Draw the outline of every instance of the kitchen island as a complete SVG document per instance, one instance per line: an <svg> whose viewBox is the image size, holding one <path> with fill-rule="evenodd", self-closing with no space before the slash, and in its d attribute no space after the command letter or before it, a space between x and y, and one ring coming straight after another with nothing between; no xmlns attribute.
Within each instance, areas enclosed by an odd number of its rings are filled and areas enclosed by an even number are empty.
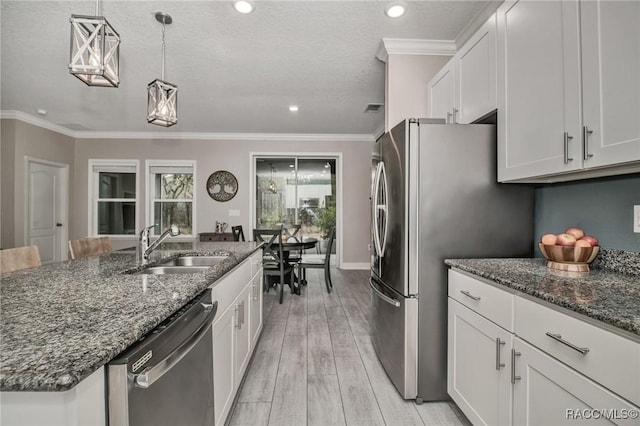
<svg viewBox="0 0 640 426"><path fill-rule="evenodd" d="M103 377L102 367L122 351L142 337L208 287L214 289L219 281L257 250L261 246L254 242L196 242L192 243L166 243L153 253L148 267L185 255L213 255L228 254L227 258L204 272L188 274L149 275L137 273L141 268L136 250L124 250L105 255L58 263L2 275L0 285L0 387L3 404L17 394L63 394L71 392L94 376Z"/></svg>

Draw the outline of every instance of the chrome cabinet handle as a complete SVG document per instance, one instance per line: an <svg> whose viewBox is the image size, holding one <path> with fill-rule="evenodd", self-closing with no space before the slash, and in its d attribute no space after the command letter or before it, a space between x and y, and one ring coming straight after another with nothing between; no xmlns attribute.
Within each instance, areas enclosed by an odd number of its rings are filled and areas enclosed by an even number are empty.
<svg viewBox="0 0 640 426"><path fill-rule="evenodd" d="M561 343L582 354L582 355L586 355L590 350L589 348L585 347L580 347L574 344L563 339L561 335L559 334L555 334L550 332L546 332L546 335L551 338Z"/></svg>
<svg viewBox="0 0 640 426"><path fill-rule="evenodd" d="M456 108L453 108L453 124L457 124L457 113L460 111Z"/></svg>
<svg viewBox="0 0 640 426"><path fill-rule="evenodd" d="M480 301L481 299L481 297L477 296L473 296L469 291L465 290L460 290L460 294L461 293L466 296L476 301Z"/></svg>
<svg viewBox="0 0 640 426"><path fill-rule="evenodd" d="M240 309L241 304L236 304L235 308L236 322L235 326L236 328L241 329L242 323L242 321Z"/></svg>
<svg viewBox="0 0 640 426"><path fill-rule="evenodd" d="M514 349L511 349L511 384L515 384L516 381L521 380L521 377L515 375L515 358L522 355Z"/></svg>
<svg viewBox="0 0 640 426"><path fill-rule="evenodd" d="M242 319L242 323L244 326L245 322L245 303L244 300L241 304Z"/></svg>
<svg viewBox="0 0 640 426"><path fill-rule="evenodd" d="M571 161L573 161L573 158L569 158L569 149L568 144L569 146L569 141L574 138L571 136L569 136L568 132L564 132L564 164L568 164Z"/></svg>
<svg viewBox="0 0 640 426"><path fill-rule="evenodd" d="M496 370L498 370L499 371L501 367L505 367L505 364L501 362L500 350L502 345L505 345L506 342L500 340L500 338L496 338Z"/></svg>
<svg viewBox="0 0 640 426"><path fill-rule="evenodd" d="M588 149L588 141L589 135L593 134L593 130L589 130L588 126L583 126L583 158L584 160L588 160L589 158L593 157L593 154L589 154Z"/></svg>

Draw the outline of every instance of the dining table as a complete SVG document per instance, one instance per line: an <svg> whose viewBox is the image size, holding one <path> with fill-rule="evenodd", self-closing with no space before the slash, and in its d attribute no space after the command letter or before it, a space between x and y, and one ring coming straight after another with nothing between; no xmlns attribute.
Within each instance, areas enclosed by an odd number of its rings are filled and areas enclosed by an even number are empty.
<svg viewBox="0 0 640 426"><path fill-rule="evenodd" d="M302 251L314 248L318 242L317 238L301 236L303 237L289 237L287 241L282 243L283 257L283 261L288 261L291 252ZM300 288L294 285L292 290L294 294L300 295ZM271 245L271 250L278 250L278 243L274 241ZM294 283L296 282L301 283L300 278L294 273Z"/></svg>

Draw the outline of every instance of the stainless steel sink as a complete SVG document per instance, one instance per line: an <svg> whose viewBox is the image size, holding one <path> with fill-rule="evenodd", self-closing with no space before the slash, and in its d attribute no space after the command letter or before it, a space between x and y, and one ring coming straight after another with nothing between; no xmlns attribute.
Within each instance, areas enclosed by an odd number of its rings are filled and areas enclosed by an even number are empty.
<svg viewBox="0 0 640 426"><path fill-rule="evenodd" d="M211 266L180 266L171 265L167 266L159 266L146 268L138 273L145 274L185 274L203 272L208 270Z"/></svg>
<svg viewBox="0 0 640 426"><path fill-rule="evenodd" d="M168 266L185 267L210 267L216 265L221 262L228 258L227 256L183 256L166 262L162 264Z"/></svg>

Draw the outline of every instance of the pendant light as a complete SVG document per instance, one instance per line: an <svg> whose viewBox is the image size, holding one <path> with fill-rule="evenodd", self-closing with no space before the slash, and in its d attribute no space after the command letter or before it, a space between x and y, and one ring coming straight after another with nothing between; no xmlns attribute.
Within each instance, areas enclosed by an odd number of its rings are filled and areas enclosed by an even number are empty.
<svg viewBox="0 0 640 426"><path fill-rule="evenodd" d="M70 73L78 78L89 86L110 87L119 87L119 54L120 36L103 16L100 17L99 0L96 0L96 16L72 15L70 19L71 25L70 59L69 68Z"/></svg>
<svg viewBox="0 0 640 426"><path fill-rule="evenodd" d="M178 87L165 81L164 75L165 65L165 26L171 24L172 20L171 16L163 12L157 12L155 15L156 20L162 24L162 53L161 78L153 81L148 85L148 100L147 119L148 123L169 127L177 123L177 101Z"/></svg>

